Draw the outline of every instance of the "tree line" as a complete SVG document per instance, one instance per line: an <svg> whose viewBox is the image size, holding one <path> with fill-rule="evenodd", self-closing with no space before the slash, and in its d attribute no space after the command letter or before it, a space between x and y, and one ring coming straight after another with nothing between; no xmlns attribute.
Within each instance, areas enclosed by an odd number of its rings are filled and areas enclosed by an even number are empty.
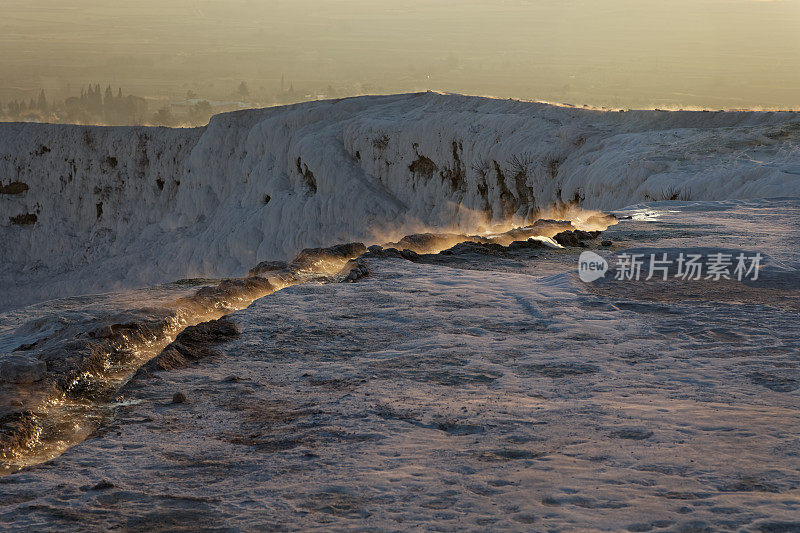
<svg viewBox="0 0 800 533"><path fill-rule="evenodd" d="M98 83L81 89L80 96L69 97L62 101L49 101L43 88L36 99L32 98L28 101L22 100L13 100L4 104L0 101L0 117L5 120L53 122L63 122L81 124L110 124L114 125L133 124L144 124L148 118L148 103L144 98L133 95L123 95L122 89L118 88L115 94L110 85L103 91Z"/></svg>
<svg viewBox="0 0 800 533"><path fill-rule="evenodd" d="M292 82L287 83L282 76L279 91L272 92L262 86L254 95L246 81L241 81L229 95L230 102L213 103L201 98L193 91L187 91L185 103L170 104L158 99L155 110L148 109L148 100L140 96L123 94L122 88L113 89L109 84L104 90L97 82L81 88L79 96L71 96L63 100L50 100L42 88L36 98L13 100L5 102L0 101L0 121L48 122L53 123L118 125L195 126L206 124L213 114L236 109L243 103L255 106L282 105L317 98L321 95L328 98L339 97L339 92L330 85L319 91L311 88L301 91L296 90Z"/></svg>

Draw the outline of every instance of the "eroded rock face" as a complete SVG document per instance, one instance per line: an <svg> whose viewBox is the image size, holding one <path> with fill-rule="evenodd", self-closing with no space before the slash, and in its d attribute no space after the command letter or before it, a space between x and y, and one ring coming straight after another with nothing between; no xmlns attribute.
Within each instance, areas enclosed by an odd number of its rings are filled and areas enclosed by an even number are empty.
<svg viewBox="0 0 800 533"><path fill-rule="evenodd" d="M44 379L47 373L47 367L45 362L35 358L21 355L4 355L0 357L0 383L4 382L18 384L30 384Z"/></svg>
<svg viewBox="0 0 800 533"><path fill-rule="evenodd" d="M345 261L356 258L367 251L366 246L362 243L358 242L354 242L322 248L311 248L302 250L292 261L293 265L303 268L308 268L326 262Z"/></svg>
<svg viewBox="0 0 800 533"><path fill-rule="evenodd" d="M509 244L508 247L510 250L525 249L548 249L552 248L542 241L531 238L527 240L515 241Z"/></svg>
<svg viewBox="0 0 800 533"><path fill-rule="evenodd" d="M540 219L529 226L515 228L493 237L491 241L504 246L509 246L512 242L519 241L524 241L532 237L546 237L550 238L559 233L567 231L571 231L575 229L571 222L567 220L560 220Z"/></svg>
<svg viewBox="0 0 800 533"><path fill-rule="evenodd" d="M551 237L561 232L574 230L575 228L569 220L562 220L540 219L533 223L533 224L530 228L535 235Z"/></svg>
<svg viewBox="0 0 800 533"><path fill-rule="evenodd" d="M284 271L290 266L286 261L262 261L248 272L250 277L259 276L263 276L270 273Z"/></svg>
<svg viewBox="0 0 800 533"><path fill-rule="evenodd" d="M207 307L215 305L220 306L231 307L235 302L252 298L260 297L273 291L274 289L268 279L262 277L254 276L247 278L222 280L217 286L213 286L205 287L199 290L191 297L185 300L191 303L198 304Z"/></svg>
<svg viewBox="0 0 800 533"><path fill-rule="evenodd" d="M217 320L208 321L187 328L177 336L175 340L166 347L160 354L143 366L140 372L148 373L153 371L177 369L182 368L196 361L220 354L214 346L239 335L239 330L235 323L223 317Z"/></svg>
<svg viewBox="0 0 800 533"><path fill-rule="evenodd" d="M401 250L407 249L421 254L432 253L436 253L443 249L447 249L461 242L488 242L488 239L481 237L450 233L422 233L407 235L397 242L391 243L387 243L384 247L391 248L395 248Z"/></svg>
<svg viewBox="0 0 800 533"><path fill-rule="evenodd" d="M36 440L37 434L37 428L34 415L30 411L16 412L0 416L0 459L3 453L12 452L21 448L28 446Z"/></svg>
<svg viewBox="0 0 800 533"><path fill-rule="evenodd" d="M42 429L41 425L50 413L37 407L50 398L65 396L91 402L106 402L116 382L103 380L109 368L122 368L134 362L137 352L131 347L160 340L180 327L186 317L247 305L253 299L272 292L274 288L267 279L258 276L252 278L223 280L215 286L201 288L193 295L179 299L170 307L145 307L123 311L110 316L104 314L67 324L55 333L16 348L13 354L0 356L0 471L5 466L3 452L25 448ZM202 324L179 336L157 360L163 368L182 366L194 360L216 354L212 347L223 339L239 333L234 324L223 320L211 326ZM36 413L30 417L21 417L25 413Z"/></svg>
<svg viewBox="0 0 800 533"><path fill-rule="evenodd" d="M532 227L537 228L544 230L544 228L558 228L562 231L574 229L572 225L571 221L567 220L543 219L537 219L532 225Z"/></svg>
<svg viewBox="0 0 800 533"><path fill-rule="evenodd" d="M457 244L451 248L440 252L443 255L463 255L472 253L482 255L490 255L503 256L508 255L505 247L499 244L493 243L480 243L468 241Z"/></svg>
<svg viewBox="0 0 800 533"><path fill-rule="evenodd" d="M410 261L414 261L419 258L419 254L409 249L398 250L397 248L384 248L380 246L371 246L367 252L360 257L365 258L390 258L405 259Z"/></svg>
<svg viewBox="0 0 800 533"><path fill-rule="evenodd" d="M571 247L586 246L584 241L596 239L600 235L601 231L593 231L589 232L580 230L576 230L572 231L566 231L559 233L552 238L559 244L566 247Z"/></svg>
<svg viewBox="0 0 800 533"><path fill-rule="evenodd" d="M351 262L345 267L345 271L350 266L350 270L342 282L354 282L367 276L371 273L368 268L365 264L353 262Z"/></svg>

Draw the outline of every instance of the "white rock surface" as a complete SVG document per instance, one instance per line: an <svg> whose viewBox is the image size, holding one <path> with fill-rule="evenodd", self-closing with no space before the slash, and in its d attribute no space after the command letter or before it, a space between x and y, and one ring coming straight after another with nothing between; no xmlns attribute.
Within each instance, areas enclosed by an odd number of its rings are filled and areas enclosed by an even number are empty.
<svg viewBox="0 0 800 533"><path fill-rule="evenodd" d="M319 531L796 531L800 528L800 328L797 321L800 287L746 286L709 281L650 283L639 281L590 285L577 280L575 250L537 250L531 258L441 256L441 264L414 263L397 259L367 260L372 274L356 283L309 283L280 290L231 315L242 335L216 348L222 353L183 368L137 379L122 391L113 424L49 462L3 477L0 486L0 523L6 531L183 529ZM671 203L643 205L627 211L633 216L606 231L618 248L729 247L760 251L798 272L800 249L797 245L800 201ZM177 390L186 393L187 403L171 403Z"/></svg>
<svg viewBox="0 0 800 533"><path fill-rule="evenodd" d="M800 115L792 112L606 112L516 101L424 93L334 100L217 115L206 128L182 129L15 124L0 124L0 183L23 182L30 188L19 195L0 194L0 310L56 297L141 286L185 277L242 275L262 259L286 259L305 247L355 240L381 242L426 229L476 230L485 223L533 216L538 210L578 199L584 207L610 209L644 201L672 198L702 200L800 195Z"/></svg>

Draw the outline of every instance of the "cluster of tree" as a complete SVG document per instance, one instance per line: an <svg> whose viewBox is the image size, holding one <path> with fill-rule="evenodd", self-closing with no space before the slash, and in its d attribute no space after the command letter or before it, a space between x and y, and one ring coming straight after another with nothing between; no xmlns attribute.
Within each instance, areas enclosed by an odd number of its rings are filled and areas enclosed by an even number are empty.
<svg viewBox="0 0 800 533"><path fill-rule="evenodd" d="M15 100L10 101L5 107L0 102L0 116L6 116L11 118L16 117L22 118L29 117L36 118L49 112L49 107L44 90L41 90L37 99L31 98L28 103L24 100L19 101Z"/></svg>
<svg viewBox="0 0 800 533"><path fill-rule="evenodd" d="M49 101L43 89L39 92L38 97L20 101L0 102L0 121L29 121L63 123L115 125L152 125L173 127L182 126L195 126L207 124L212 114L238 109L243 101L252 106L262 106L288 104L319 98L334 98L341 95L331 84L324 88L296 90L293 83L287 83L282 76L279 90L273 92L262 86L254 92L245 80L235 86L227 96L228 102L211 102L201 98L193 91L186 92L186 101L167 103L161 98L162 106L154 113L148 110L148 101L141 97L132 95L124 95L120 87L115 92L110 85L103 90L99 84L91 84L81 90L79 96L71 96L62 101ZM362 87L344 88L344 94L357 94L364 91L375 92Z"/></svg>
<svg viewBox="0 0 800 533"><path fill-rule="evenodd" d="M37 99L31 98L29 102L13 100L5 105L0 102L0 117L5 120L56 122L87 124L133 125L144 124L147 118L147 102L144 98L132 95L124 96L120 87L115 95L109 84L104 93L98 84L82 89L79 97L70 97L62 102L49 102L42 88Z"/></svg>
<svg viewBox="0 0 800 533"><path fill-rule="evenodd" d="M96 122L106 124L143 124L147 117L147 102L144 98L132 95L124 96L120 87L115 95L110 85L102 92L100 86L97 84L86 89L82 89L80 97L71 97L66 99L64 103L65 119L70 122Z"/></svg>
<svg viewBox="0 0 800 533"><path fill-rule="evenodd" d="M163 107L153 114L150 121L151 125L172 127L179 126L188 126L186 125L197 126L207 124L214 111L209 101L205 100L201 100L189 106L187 112L179 118L174 115L170 107Z"/></svg>
<svg viewBox="0 0 800 533"><path fill-rule="evenodd" d="M285 79L283 74L281 78L280 90L275 97L275 102L279 104L286 104L293 103L297 101L299 95L295 90L293 83L290 83L288 90L285 87Z"/></svg>

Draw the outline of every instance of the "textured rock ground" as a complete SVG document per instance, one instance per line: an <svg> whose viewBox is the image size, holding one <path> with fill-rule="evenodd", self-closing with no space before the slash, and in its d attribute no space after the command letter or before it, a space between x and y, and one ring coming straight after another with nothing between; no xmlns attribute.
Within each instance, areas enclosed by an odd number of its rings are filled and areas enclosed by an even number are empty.
<svg viewBox="0 0 800 533"><path fill-rule="evenodd" d="M653 251L677 247L737 248L767 253L771 260L762 284L618 282L582 283L574 272L578 249L523 248L496 255L479 253L420 255L413 262L400 258L362 257L371 274L352 283L309 283L283 289L227 317L242 333L214 346L219 354L179 368L140 375L121 391L114 423L52 461L0 478L0 520L7 529L119 528L331 530L350 529L701 531L708 530L793 531L800 528L800 389L799 285L782 283L800 268L797 228L800 204L790 201L655 205L629 210L630 218L604 233L614 244L607 254L636 246Z"/></svg>

